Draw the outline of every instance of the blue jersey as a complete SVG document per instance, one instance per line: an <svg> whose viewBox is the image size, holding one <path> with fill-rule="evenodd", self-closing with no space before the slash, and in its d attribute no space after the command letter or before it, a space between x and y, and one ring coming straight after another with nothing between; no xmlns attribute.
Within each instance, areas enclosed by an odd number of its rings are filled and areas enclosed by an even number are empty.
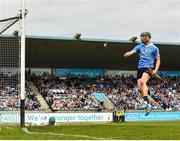
<svg viewBox="0 0 180 141"><path fill-rule="evenodd" d="M139 59L138 68L147 68L149 67L154 68L154 61L156 57L160 56L159 51L159 49L152 43L151 43L147 46L146 46L142 43L138 45L133 49L139 56Z"/></svg>

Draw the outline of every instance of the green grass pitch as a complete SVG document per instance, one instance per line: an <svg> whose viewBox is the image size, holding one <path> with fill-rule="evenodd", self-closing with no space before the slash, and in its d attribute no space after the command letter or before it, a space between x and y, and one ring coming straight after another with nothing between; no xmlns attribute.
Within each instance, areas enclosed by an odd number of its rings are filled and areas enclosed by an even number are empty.
<svg viewBox="0 0 180 141"><path fill-rule="evenodd" d="M31 126L27 127L27 130L25 131L18 127L18 125L4 124L0 124L0 139L3 140L7 139L16 140L14 139L21 140L56 140L100 140L98 139L107 140L140 140L138 139L145 140L162 140L160 139L167 140L165 139L172 140L180 140L180 121L161 121L157 122L135 122L113 123L60 123L59 125L53 126Z"/></svg>

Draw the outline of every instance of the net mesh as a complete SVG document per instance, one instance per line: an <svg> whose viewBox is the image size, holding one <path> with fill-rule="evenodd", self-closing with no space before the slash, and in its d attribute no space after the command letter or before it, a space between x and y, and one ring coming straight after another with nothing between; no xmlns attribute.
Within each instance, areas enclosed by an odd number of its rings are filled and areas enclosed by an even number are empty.
<svg viewBox="0 0 180 141"><path fill-rule="evenodd" d="M20 41L18 37L4 37L0 36L0 100L1 98L0 103L1 103L6 103L6 106L3 106L0 104L0 110L5 109L5 110L14 109L18 108L19 102L20 84Z"/></svg>
<svg viewBox="0 0 180 141"><path fill-rule="evenodd" d="M6 36L3 36L2 33L4 32L17 22L20 20L20 14L17 14L19 15L10 18L2 19L0 21L0 93L1 99L2 99L6 100L7 102L11 102L5 99L7 98L5 97L9 98L8 97L12 99L13 100L15 96L18 96L20 88L19 89L20 83L20 40L19 36L15 35L10 37ZM19 28L17 25L15 30L18 31L19 29Z"/></svg>

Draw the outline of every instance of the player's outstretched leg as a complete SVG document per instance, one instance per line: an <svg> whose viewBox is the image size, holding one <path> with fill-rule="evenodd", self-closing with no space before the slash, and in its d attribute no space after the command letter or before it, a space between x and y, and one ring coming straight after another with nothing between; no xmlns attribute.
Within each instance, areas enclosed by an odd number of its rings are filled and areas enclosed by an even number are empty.
<svg viewBox="0 0 180 141"><path fill-rule="evenodd" d="M144 104L143 103L142 108L145 108L146 109L146 113L145 116L149 115L152 109L152 107L149 101L148 96L148 91L147 82L150 78L150 75L147 73L143 73L141 80L142 80L142 90L143 94Z"/></svg>

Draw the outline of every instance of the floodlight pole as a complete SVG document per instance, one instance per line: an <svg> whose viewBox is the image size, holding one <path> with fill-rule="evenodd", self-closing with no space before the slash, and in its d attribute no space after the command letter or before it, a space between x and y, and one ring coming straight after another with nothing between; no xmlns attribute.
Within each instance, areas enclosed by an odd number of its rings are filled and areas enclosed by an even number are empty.
<svg viewBox="0 0 180 141"><path fill-rule="evenodd" d="M19 105L21 105L20 112L20 127L23 128L25 127L25 0L21 0L21 14L20 18L21 28L20 26L21 32L21 56L20 54L21 58L21 62L20 66L21 70L20 73L21 71L21 78L20 93L20 100L21 104Z"/></svg>

